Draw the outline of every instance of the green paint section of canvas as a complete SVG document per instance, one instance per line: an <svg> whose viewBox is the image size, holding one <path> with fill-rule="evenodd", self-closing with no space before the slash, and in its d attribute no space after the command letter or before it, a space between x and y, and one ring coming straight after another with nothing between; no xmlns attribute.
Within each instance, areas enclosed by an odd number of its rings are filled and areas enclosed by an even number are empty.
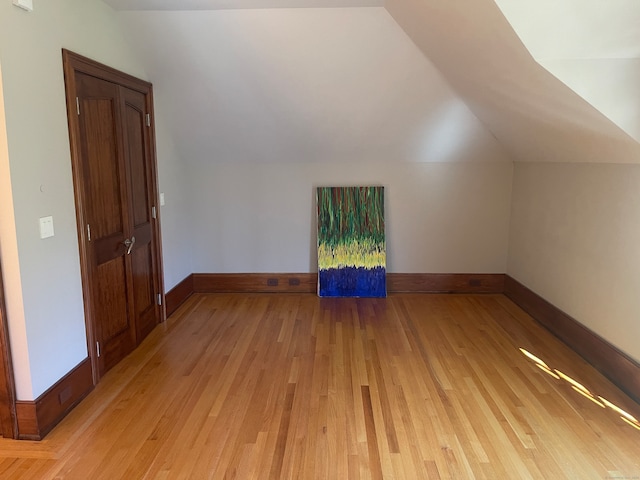
<svg viewBox="0 0 640 480"><path fill-rule="evenodd" d="M384 211L384 187L318 187L317 192L318 220L318 265L320 270L352 266L369 268L386 267Z"/></svg>

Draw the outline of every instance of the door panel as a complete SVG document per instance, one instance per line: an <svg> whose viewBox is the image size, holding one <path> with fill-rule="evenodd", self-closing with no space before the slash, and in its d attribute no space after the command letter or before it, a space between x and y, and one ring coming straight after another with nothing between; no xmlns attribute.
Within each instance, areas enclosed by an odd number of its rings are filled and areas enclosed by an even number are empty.
<svg viewBox="0 0 640 480"><path fill-rule="evenodd" d="M135 312L138 330L138 337L141 341L154 327L157 323L156 316L157 305L156 304L156 297L150 269L152 262L152 254L149 242L145 245L137 248L132 262L134 283Z"/></svg>
<svg viewBox="0 0 640 480"><path fill-rule="evenodd" d="M82 101L82 109L81 130L87 140L86 149L83 156L86 180L88 184L88 214L92 221L92 234L94 240L124 232L123 220L122 197L119 185L123 179L120 164L109 159L118 159L117 133L115 127L117 90L114 85L83 75L79 75L79 91Z"/></svg>
<svg viewBox="0 0 640 480"><path fill-rule="evenodd" d="M96 302L96 316L101 319L100 328L101 338L104 351L107 347L108 343L121 335L125 335L129 338L130 323L127 308L127 294L126 285L122 280L125 276L125 263L121 257L102 264L97 267L97 276L98 302ZM132 337L131 342L135 340Z"/></svg>
<svg viewBox="0 0 640 480"><path fill-rule="evenodd" d="M135 106L127 102L125 106L126 116L126 130L128 149L128 154L131 177L131 199L133 214L133 223L136 227L141 225L150 223L149 213L147 177L147 172L145 171L144 126L145 119L143 113ZM130 98L134 92L126 92Z"/></svg>
<svg viewBox="0 0 640 480"><path fill-rule="evenodd" d="M154 299L154 291L151 279L150 265L151 261L151 250L148 244L138 248L132 262L134 281L134 289L135 309L136 315L144 314L144 312L155 304Z"/></svg>

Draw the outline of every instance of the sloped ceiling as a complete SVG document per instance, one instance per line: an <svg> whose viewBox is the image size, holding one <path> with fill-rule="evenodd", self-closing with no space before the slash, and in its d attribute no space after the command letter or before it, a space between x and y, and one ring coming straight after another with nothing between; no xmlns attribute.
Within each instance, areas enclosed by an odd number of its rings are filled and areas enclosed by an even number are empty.
<svg viewBox="0 0 640 480"><path fill-rule="evenodd" d="M634 139L640 142L640 48L640 3L636 0L613 0L605 2L598 0L565 0L561 2L546 0L532 2L525 0L495 0L499 7L536 61L610 119Z"/></svg>
<svg viewBox="0 0 640 480"><path fill-rule="evenodd" d="M537 63L493 0L454 1L446 0L387 0L382 8L329 8L289 9L293 2L244 0L229 1L215 0L104 0L121 11L126 30L156 88L170 99L163 114L171 116L177 144L185 156L253 160L346 158L357 151L368 157L401 158L422 161L444 161L461 155L433 156L419 146L430 133L459 127L457 138L475 138L502 160L501 145L515 161L640 163L640 144L580 96ZM451 93L434 92L434 75L441 75L464 101L462 105ZM373 5L363 0L336 0L335 6ZM277 7L278 15L269 15L276 10L241 10L253 7ZM300 0L295 6L318 6L318 2ZM469 110L487 127L488 131L475 123ZM424 57L415 56L414 44ZM500 145L493 145L492 134Z"/></svg>
<svg viewBox="0 0 640 480"><path fill-rule="evenodd" d="M493 0L477 0L466 2L452 2L445 0L388 0L385 7L434 64L439 68L476 114L519 161L598 162L625 163L640 163L640 145L611 121L536 62L525 47Z"/></svg>
<svg viewBox="0 0 640 480"><path fill-rule="evenodd" d="M185 160L215 162L338 162L349 161L384 162L510 161L503 149L491 133L477 118L382 7L365 8L271 9L208 11L185 11L121 12L125 28L155 87L158 112L168 123L178 150Z"/></svg>

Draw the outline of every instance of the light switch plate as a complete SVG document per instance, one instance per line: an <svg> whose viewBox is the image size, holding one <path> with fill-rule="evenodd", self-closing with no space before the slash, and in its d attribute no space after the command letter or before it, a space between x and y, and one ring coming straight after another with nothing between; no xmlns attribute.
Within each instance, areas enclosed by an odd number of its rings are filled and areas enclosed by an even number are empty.
<svg viewBox="0 0 640 480"><path fill-rule="evenodd" d="M40 223L40 238L42 239L52 237L54 236L53 216L49 216L47 217L43 217L39 219Z"/></svg>
<svg viewBox="0 0 640 480"><path fill-rule="evenodd" d="M33 11L33 0L13 0L14 5L27 11Z"/></svg>
<svg viewBox="0 0 640 480"><path fill-rule="evenodd" d="M164 206L165 204L165 197L164 193L160 193L160 206Z"/></svg>

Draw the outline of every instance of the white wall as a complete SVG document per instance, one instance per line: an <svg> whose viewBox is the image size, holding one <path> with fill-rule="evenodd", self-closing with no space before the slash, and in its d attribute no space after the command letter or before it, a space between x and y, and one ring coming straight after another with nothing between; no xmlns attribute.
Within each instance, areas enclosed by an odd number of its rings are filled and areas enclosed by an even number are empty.
<svg viewBox="0 0 640 480"><path fill-rule="evenodd" d="M164 98L171 94L160 87L154 86L155 108L155 123L159 192L164 193L165 205L160 207L160 214L163 256L164 284L165 291L169 291L178 283L193 272L193 223L191 207L192 188L190 184L189 167L185 159L181 157L173 140L168 121L170 114L163 108L164 102L158 102L156 98Z"/></svg>
<svg viewBox="0 0 640 480"><path fill-rule="evenodd" d="M14 369L21 375L16 375L16 381L21 382L23 390L31 388L31 380L29 366L29 362L20 277L20 270L13 204L13 200L4 109L4 100L1 64L0 66L0 257L2 261L7 312L8 318L13 320L9 334L9 340L13 353Z"/></svg>
<svg viewBox="0 0 640 480"><path fill-rule="evenodd" d="M510 243L507 273L550 302L634 358L640 361L640 323L637 316L640 311L640 253L640 165L517 163L514 167L514 175Z"/></svg>
<svg viewBox="0 0 640 480"><path fill-rule="evenodd" d="M55 2L34 1L35 11L28 13L15 7L8 1L0 2L0 50L8 148L4 156L0 144L0 160L3 176L10 169L11 193L3 189L3 224L0 230L3 263L6 257L5 284L7 288L8 321L12 346L18 400L34 400L87 356L69 143L66 116L61 48L65 47L135 75L145 77L144 72L123 41L111 9L99 0L60 0ZM39 238L38 218L49 215L54 217L55 237L43 240ZM4 210L11 207L4 203L8 195L12 195L14 223Z"/></svg>
<svg viewBox="0 0 640 480"><path fill-rule="evenodd" d="M414 273L503 273L506 267L512 167L511 163L324 163L309 163L235 165L231 164L202 164L193 179L195 226L193 233L194 243L195 272L317 272L315 187L339 185L385 185L385 210L387 241L387 269L391 272Z"/></svg>

